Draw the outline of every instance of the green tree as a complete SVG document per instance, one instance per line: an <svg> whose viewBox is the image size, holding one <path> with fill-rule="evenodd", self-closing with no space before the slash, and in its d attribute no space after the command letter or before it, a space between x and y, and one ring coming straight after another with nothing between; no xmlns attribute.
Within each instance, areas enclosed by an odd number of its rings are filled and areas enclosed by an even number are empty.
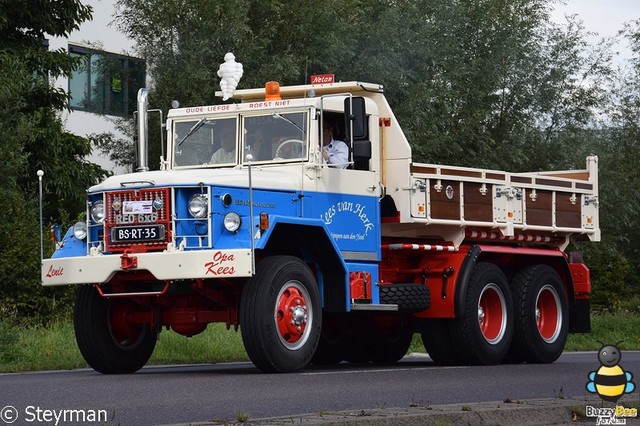
<svg viewBox="0 0 640 426"><path fill-rule="evenodd" d="M0 131L2 135L0 173L3 177L3 183L0 187L0 237L3 242L0 253L0 311L10 311L18 316L51 312L53 308L52 300L68 293L63 290L54 291L40 287L40 272L38 230L37 184L36 171L41 168L45 171L46 217L54 219L76 215L84 210L85 200L84 189L106 174L102 169L86 161L85 156L91 152L88 141L66 132L58 114L67 104L67 97L64 91L53 86L50 80L70 73L76 63L64 50L47 50L46 36L66 36L82 22L91 17L91 8L83 5L79 0L46 0L14 1L0 0L0 117Z"/></svg>
<svg viewBox="0 0 640 426"><path fill-rule="evenodd" d="M595 261L594 288L610 288L597 280L610 280L612 292L598 295L600 301L624 286L611 280L613 268L624 272L625 276L639 275L629 266L640 264L638 249L630 247L625 226L637 225L637 198L629 195L623 183L630 170L615 175L615 163L622 160L631 170L638 161L634 139L637 99L629 84L620 88L620 101L625 90L634 94L617 109L626 119L600 120L608 109L612 87L618 77L612 70L612 39L591 47L586 41L587 32L574 16L561 25L552 23L549 15L556 0L427 0L343 0L291 2L280 0L236 0L226 3L191 0L119 0L118 27L136 41L141 55L147 60L154 82L150 101L155 108L166 109L174 98L184 105L221 102L213 96L218 82L216 71L226 51L233 51L246 70L239 87L259 87L269 80L277 80L284 84L302 84L309 74L331 72L340 80L370 81L384 84L389 101L413 148L413 158L418 161L519 171L582 168L587 154L601 154L602 182L601 203L603 236L608 244L588 246L587 254ZM624 226L613 217L615 211L624 212ZM640 35L632 31L637 46Z"/></svg>
<svg viewBox="0 0 640 426"><path fill-rule="evenodd" d="M27 158L26 168L20 176L35 176L35 170L43 169L47 175L46 184L47 192L47 217L58 218L62 212L69 211L73 216L84 210L84 189L106 175L105 171L84 159L91 151L89 141L66 132L58 113L67 106L67 96L64 90L51 85L51 79L69 75L78 62L62 49L48 51L46 36L67 36L71 31L79 28L80 23L91 18L91 7L83 5L79 0L46 0L12 1L1 0L0 5L0 48L4 58L12 58L3 61L0 66L3 73L10 73L18 66L28 75L23 79L27 84L8 86L6 90L16 90L20 100L8 115L16 115L28 120L31 125L29 131L16 134L9 131L9 138L3 142L23 152ZM19 179L18 186L27 195L35 192L35 179Z"/></svg>
<svg viewBox="0 0 640 426"><path fill-rule="evenodd" d="M634 297L640 289L640 248L637 243L640 238L640 195L637 190L640 183L640 174L637 169L640 162L640 21L635 21L626 26L624 34L633 51L633 57L629 63L622 66L610 85L611 106L606 111L606 119L597 149L600 155L600 210L603 239L607 244L602 250L607 256L598 253L601 260L598 264L599 268L609 272L609 280L604 280L601 284L606 290L611 300L619 301L627 297Z"/></svg>

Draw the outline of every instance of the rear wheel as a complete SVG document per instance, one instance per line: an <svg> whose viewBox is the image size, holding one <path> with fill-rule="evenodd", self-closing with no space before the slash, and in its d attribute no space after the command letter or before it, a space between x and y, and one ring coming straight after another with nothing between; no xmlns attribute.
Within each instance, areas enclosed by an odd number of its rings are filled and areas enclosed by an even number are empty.
<svg viewBox="0 0 640 426"><path fill-rule="evenodd" d="M74 327L77 343L81 353L88 364L97 371L106 374L133 373L145 365L153 352L158 335L145 324L135 324L130 320L133 314L141 310L140 306L127 299L109 299L101 297L93 286L84 285L78 288L75 304L74 315Z"/></svg>
<svg viewBox="0 0 640 426"><path fill-rule="evenodd" d="M515 311L515 331L511 351L516 358L531 363L549 363L555 361L563 351L568 333L567 302L561 278L554 269L547 265L536 265L518 271L513 280Z"/></svg>
<svg viewBox="0 0 640 426"><path fill-rule="evenodd" d="M411 343L414 331L412 318L404 316L387 315L367 316L356 319L352 318L348 328L345 326L341 341L343 359L351 363L366 363L371 362L385 364L397 362L405 355Z"/></svg>
<svg viewBox="0 0 640 426"><path fill-rule="evenodd" d="M506 277L498 267L489 263L477 263L470 278L462 317L455 319L451 327L454 345L465 363L486 365L501 363L509 348L513 332L513 309L510 291Z"/></svg>
<svg viewBox="0 0 640 426"><path fill-rule="evenodd" d="M304 368L311 360L316 348L320 334L322 318L319 294L314 276L306 264L296 257L288 256L274 256L264 260L258 265L256 275L246 283L243 291L240 310L240 320L243 342L249 358L258 368L265 372L293 372Z"/></svg>
<svg viewBox="0 0 640 426"><path fill-rule="evenodd" d="M452 340L451 327L453 320L447 319L426 319L421 321L419 327L424 346L431 359L437 364L444 365L459 365L462 361Z"/></svg>
<svg viewBox="0 0 640 426"><path fill-rule="evenodd" d="M413 321L403 317L383 316L374 319L370 334L367 335L367 347L371 360L375 363L388 364L397 362L405 356L411 344L414 332Z"/></svg>
<svg viewBox="0 0 640 426"><path fill-rule="evenodd" d="M413 334L412 330L399 330L394 332L378 333L374 333L370 348L371 359L373 363L388 364L395 363L405 356L411 344L413 338Z"/></svg>

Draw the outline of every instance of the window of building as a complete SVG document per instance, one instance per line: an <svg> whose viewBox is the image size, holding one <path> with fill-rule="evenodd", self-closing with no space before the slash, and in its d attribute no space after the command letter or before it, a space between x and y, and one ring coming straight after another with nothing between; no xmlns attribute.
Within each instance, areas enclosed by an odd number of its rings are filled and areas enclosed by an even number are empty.
<svg viewBox="0 0 640 426"><path fill-rule="evenodd" d="M110 115L127 116L133 113L137 105L137 92L139 88L144 87L146 70L144 61L138 58L101 51L73 45L69 45L69 55L82 58L81 63L70 77L68 90L71 98L70 104L73 109Z"/></svg>

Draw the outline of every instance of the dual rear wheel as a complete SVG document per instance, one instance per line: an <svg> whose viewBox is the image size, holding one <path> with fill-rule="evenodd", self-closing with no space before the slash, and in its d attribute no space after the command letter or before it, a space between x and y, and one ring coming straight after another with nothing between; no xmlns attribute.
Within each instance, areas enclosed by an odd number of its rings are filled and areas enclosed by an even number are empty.
<svg viewBox="0 0 640 426"><path fill-rule="evenodd" d="M421 333L425 346L434 362L445 365L460 364L477 364L484 365L501 363L504 359L534 363L547 363L555 361L561 354L565 344L568 332L567 302L562 282L556 271L548 265L536 265L523 268L514 275L510 286L506 277L496 265L489 263L477 263L469 280L463 315L455 320L433 319L424 321L421 326Z"/></svg>

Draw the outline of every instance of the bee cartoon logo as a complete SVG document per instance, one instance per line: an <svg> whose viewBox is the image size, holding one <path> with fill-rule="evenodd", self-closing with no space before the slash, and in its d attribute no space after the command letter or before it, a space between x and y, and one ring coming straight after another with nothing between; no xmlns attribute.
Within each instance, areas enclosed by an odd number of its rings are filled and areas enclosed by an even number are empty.
<svg viewBox="0 0 640 426"><path fill-rule="evenodd" d="M632 381L632 374L629 372L625 372L619 364L623 355L617 346L620 342L615 345L607 345L602 342L598 342L603 345L598 352L598 360L602 366L596 371L589 372L589 381L586 385L586 388L589 392L598 394L603 400L617 403L624 393L630 393L634 391L635 385Z"/></svg>

